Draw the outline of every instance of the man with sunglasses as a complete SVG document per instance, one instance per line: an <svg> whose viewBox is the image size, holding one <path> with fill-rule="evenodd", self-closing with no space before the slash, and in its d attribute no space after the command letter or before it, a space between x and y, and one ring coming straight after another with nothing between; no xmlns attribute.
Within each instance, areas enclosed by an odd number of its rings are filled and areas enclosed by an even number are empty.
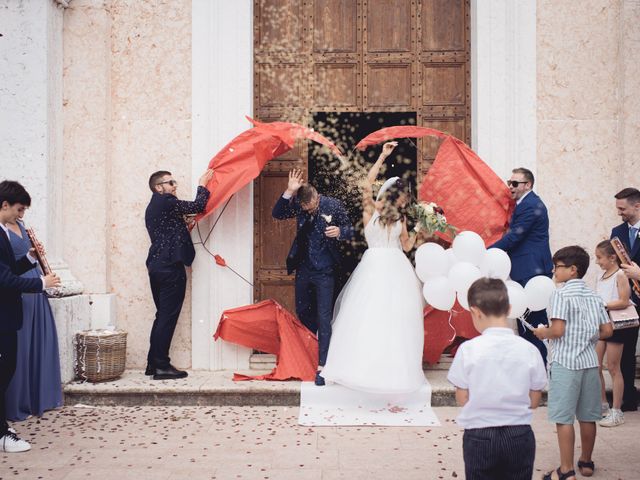
<svg viewBox="0 0 640 480"><path fill-rule="evenodd" d="M512 171L511 179L507 181L512 197L517 203L511 218L509 228L503 237L488 248L499 248L507 252L512 264L510 278L524 286L534 276L543 275L551 277L553 266L549 242L549 221L547 208L538 195L532 191L534 183L534 177L532 172L525 168L517 168ZM529 330L519 323L518 326L519 334L537 347L546 365L547 350L543 342L534 336ZM547 313L543 310L538 312L531 312L527 322L535 326L540 324L548 325Z"/></svg>
<svg viewBox="0 0 640 480"><path fill-rule="evenodd" d="M209 169L200 178L195 201L182 201L176 197L177 184L169 171L159 171L152 174L149 179L149 187L153 193L145 214L145 223L151 242L146 263L149 274L153 299L157 310L150 336L150 347L147 360L146 375L152 375L154 380L185 378L188 373L177 369L170 364L169 352L172 339L185 296L186 284L186 266L190 266L195 258L195 250L183 216L200 213L205 209L210 193L205 187L213 175L213 170Z"/></svg>

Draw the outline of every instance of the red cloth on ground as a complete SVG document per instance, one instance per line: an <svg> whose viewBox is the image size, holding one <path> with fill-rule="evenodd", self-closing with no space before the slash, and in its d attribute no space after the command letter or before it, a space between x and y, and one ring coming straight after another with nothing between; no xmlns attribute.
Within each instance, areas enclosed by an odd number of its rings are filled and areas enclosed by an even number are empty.
<svg viewBox="0 0 640 480"><path fill-rule="evenodd" d="M234 374L234 380L282 380L299 379L305 381L314 381L318 358L318 344L317 339L295 316L273 300L266 300L255 304L236 308L224 311L214 336L214 340L221 338L226 341L276 355L276 367L267 375L250 376L238 374Z"/></svg>

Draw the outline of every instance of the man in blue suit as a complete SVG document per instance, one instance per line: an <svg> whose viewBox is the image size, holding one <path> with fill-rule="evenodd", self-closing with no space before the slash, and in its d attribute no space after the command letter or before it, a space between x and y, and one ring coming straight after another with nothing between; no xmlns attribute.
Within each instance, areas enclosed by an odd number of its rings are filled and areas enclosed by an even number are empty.
<svg viewBox="0 0 640 480"><path fill-rule="evenodd" d="M185 215L200 213L205 209L210 193L205 187L213 175L213 170L208 170L200 178L195 201L179 201L176 196L177 184L169 171L159 171L152 174L148 183L153 195L145 213L145 223L151 242L146 264L148 270L153 298L157 311L150 335L150 347L147 360L146 375L153 375L154 380L185 378L188 372L177 369L170 364L169 352L172 339L185 296L186 284L186 266L190 266L195 258L195 250L185 222Z"/></svg>
<svg viewBox="0 0 640 480"><path fill-rule="evenodd" d="M31 199L25 188L16 181L2 181L0 185L0 452L13 453L26 451L31 448L28 442L20 439L14 430L9 428L6 419L5 394L16 368L17 345L17 331L22 327L23 317L22 304L22 293L40 293L46 288L61 284L55 273L39 278L21 278L20 275L36 266L36 262L31 253L19 259L16 258L9 239L9 233L6 223L15 222L23 211L30 206Z"/></svg>
<svg viewBox="0 0 640 480"><path fill-rule="evenodd" d="M632 260L636 264L640 264L640 191L635 188L625 188L615 195L617 211L624 223L612 228L611 238L618 237L624 245ZM621 370L624 382L622 411L636 411L638 407L637 391L635 387L636 353L636 346L638 338L638 326L622 330L624 336L623 351L621 359ZM632 299L640 314L640 295L632 288Z"/></svg>
<svg viewBox="0 0 640 480"><path fill-rule="evenodd" d="M290 173L287 189L274 206L272 216L276 219L282 220L296 217L297 232L286 261L288 274L296 271L295 286L296 312L301 322L312 332L318 336L319 348L319 366L315 381L316 385L324 385L324 380L320 373L326 361L332 330L331 330L337 273L341 263L339 242L350 241L353 236L353 227L343 205L336 199L319 194L314 187L303 182L302 171L293 169Z"/></svg>
<svg viewBox="0 0 640 480"><path fill-rule="evenodd" d="M531 278L539 275L552 276L553 265L549 242L549 221L547 208L537 194L532 191L534 184L534 177L532 172L525 168L516 168L512 172L511 178L507 183L510 189L512 198L516 201L516 206L511 219L509 228L501 239L489 247L499 248L507 252L512 264L510 278L524 286ZM547 350L544 343L533 335L534 334L518 322L519 335L532 343L538 348L546 365ZM548 321L545 310L537 312L531 312L528 318L528 322L535 326L542 324L547 325Z"/></svg>

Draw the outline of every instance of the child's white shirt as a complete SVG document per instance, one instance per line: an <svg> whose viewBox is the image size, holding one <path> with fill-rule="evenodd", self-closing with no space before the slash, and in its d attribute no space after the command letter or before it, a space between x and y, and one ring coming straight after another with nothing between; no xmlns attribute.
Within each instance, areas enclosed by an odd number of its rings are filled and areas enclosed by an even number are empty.
<svg viewBox="0 0 640 480"><path fill-rule="evenodd" d="M488 328L481 335L462 344L456 354L447 378L456 387L469 390L469 400L462 409L455 422L466 429L515 425L527 425L531 423L532 413L529 394L530 390L542 390L547 383L547 374L539 351L529 342L518 336L509 328Z"/></svg>

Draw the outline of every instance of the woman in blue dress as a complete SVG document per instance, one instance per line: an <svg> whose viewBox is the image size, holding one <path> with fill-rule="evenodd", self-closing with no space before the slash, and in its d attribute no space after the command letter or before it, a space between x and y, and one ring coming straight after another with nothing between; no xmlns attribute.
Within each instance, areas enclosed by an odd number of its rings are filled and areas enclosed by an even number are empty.
<svg viewBox="0 0 640 480"><path fill-rule="evenodd" d="M6 418L14 421L26 419L31 415L41 416L45 410L63 406L59 353L55 322L46 293L26 293L22 295L23 307L23 326L18 332L18 341L16 370L6 393ZM32 246L22 222L7 224L11 245L17 259L24 256ZM38 278L42 273L39 267L24 273L23 277Z"/></svg>

